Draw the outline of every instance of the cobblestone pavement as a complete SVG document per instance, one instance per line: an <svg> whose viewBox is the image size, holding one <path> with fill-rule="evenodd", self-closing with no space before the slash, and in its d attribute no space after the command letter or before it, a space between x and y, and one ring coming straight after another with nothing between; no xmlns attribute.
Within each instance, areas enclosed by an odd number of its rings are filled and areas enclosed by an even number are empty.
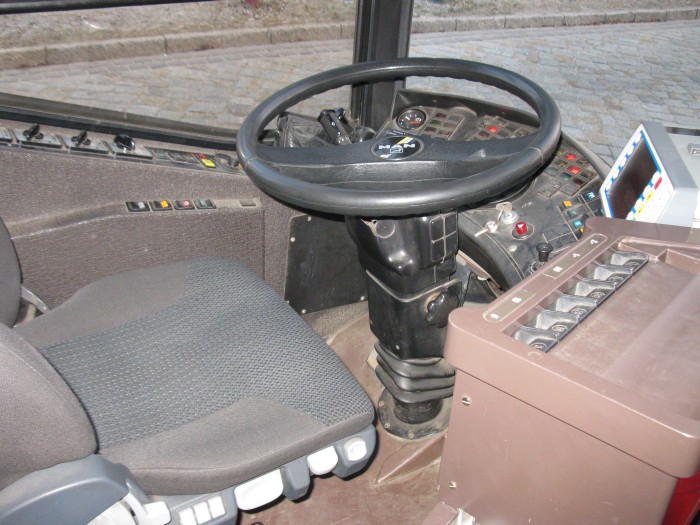
<svg viewBox="0 0 700 525"><path fill-rule="evenodd" d="M564 130L600 155L605 161L612 162L639 121L647 119L700 127L700 22L696 20L595 26L488 30L413 35L410 56L454 57L487 62L524 74L544 87L558 103L562 114ZM279 88L314 73L352 62L352 41L336 40L242 47L138 58L0 71L0 91L217 126L237 129L252 107ZM507 94L476 84L442 79L413 79L408 86L482 97L517 106L523 106ZM300 109L313 112L323 107L347 105L347 90L318 97Z"/></svg>

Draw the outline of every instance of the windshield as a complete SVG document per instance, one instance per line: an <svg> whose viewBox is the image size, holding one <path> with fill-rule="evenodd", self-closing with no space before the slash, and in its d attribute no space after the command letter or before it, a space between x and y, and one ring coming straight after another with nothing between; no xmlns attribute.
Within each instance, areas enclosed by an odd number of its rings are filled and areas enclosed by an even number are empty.
<svg viewBox="0 0 700 525"><path fill-rule="evenodd" d="M354 1L221 0L213 1L51 12L7 14L0 16L0 92L235 130L254 106L283 86L315 73L352 62L354 27L357 6ZM658 119L682 125L697 124L699 67L692 51L700 48L697 26L698 0L588 0L576 3L563 0L526 0L520 3L492 0L414 0L410 56L453 57L493 63L532 78L550 92L561 108L564 128L610 162L641 119ZM518 107L523 105L503 92L441 79L409 80L409 87L475 96ZM347 104L347 93L322 96L317 105L304 107L307 111ZM674 98L669 101L666 83L674 79ZM629 23L662 20L665 24Z"/></svg>

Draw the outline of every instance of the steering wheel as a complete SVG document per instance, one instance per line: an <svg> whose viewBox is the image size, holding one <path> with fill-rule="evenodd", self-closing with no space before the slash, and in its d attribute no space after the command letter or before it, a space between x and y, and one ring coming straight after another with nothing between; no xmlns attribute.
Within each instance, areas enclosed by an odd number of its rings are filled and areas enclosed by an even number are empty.
<svg viewBox="0 0 700 525"><path fill-rule="evenodd" d="M561 131L560 114L554 101L541 87L519 74L494 66L476 62L452 59L406 58L345 66L309 77L284 88L258 105L245 120L237 136L238 157L243 169L262 190L283 201L307 209L336 214L371 217L426 214L480 201L503 192L525 181L549 159L557 147ZM310 97L338 87L380 81L393 81L411 76L427 76L471 80L499 88L516 96L533 108L539 118L539 128L531 135L508 139L456 142L422 136L381 136L362 142L339 146L284 148L264 144L259 140L266 126L282 112ZM394 152L404 151L403 155L391 155L392 147Z"/></svg>

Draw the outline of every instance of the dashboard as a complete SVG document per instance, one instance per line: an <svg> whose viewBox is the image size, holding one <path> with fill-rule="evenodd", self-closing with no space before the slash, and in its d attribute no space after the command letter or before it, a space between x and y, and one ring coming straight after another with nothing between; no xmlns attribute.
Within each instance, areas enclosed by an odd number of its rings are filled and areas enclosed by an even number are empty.
<svg viewBox="0 0 700 525"><path fill-rule="evenodd" d="M556 154L526 184L494 198L459 210L458 228L460 249L471 263L505 289L512 287L580 238L589 217L605 215L599 191L608 167L596 156L563 133ZM537 127L537 119L531 114L477 100L408 90L397 92L391 117L379 131L379 135L399 135L424 136L451 141L505 140L530 135Z"/></svg>
<svg viewBox="0 0 700 525"><path fill-rule="evenodd" d="M607 167L598 159L564 134L556 154L527 183L493 199L458 210L457 232L460 250L477 273L491 277L503 290L512 287L579 238L587 218L603 214L598 192ZM109 169L125 174L133 163L139 164L138 171L156 170L164 178L170 170L191 172L193 177L219 185L230 177L245 178L234 152L172 144L131 137L128 133L109 134L5 120L0 122L0 150L25 152L33 157L54 157L62 165L93 166L95 162L109 162ZM536 118L531 114L473 99L401 89L396 95L390 115L376 135L426 136L451 141L505 140L529 135L538 125ZM132 191L110 178L108 184L115 195L123 195L122 211L115 209L116 214L170 211L178 213L231 207L237 213L260 208L257 192L245 191L242 199L216 198L219 192L193 189L175 191L169 183L167 192L156 190L136 175ZM325 132L317 120L309 117L291 123L298 133L283 138L278 126L278 145L291 146L332 144L319 140ZM451 232L444 232L444 238L451 238Z"/></svg>

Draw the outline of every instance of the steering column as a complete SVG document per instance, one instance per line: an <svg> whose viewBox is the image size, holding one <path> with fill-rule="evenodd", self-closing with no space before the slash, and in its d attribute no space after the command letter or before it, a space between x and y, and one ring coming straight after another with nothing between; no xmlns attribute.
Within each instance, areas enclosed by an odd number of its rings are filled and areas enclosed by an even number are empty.
<svg viewBox="0 0 700 525"><path fill-rule="evenodd" d="M378 412L384 428L391 433L411 439L434 433L446 426L449 412L443 409L443 399L451 396L454 383L454 370L442 357L445 331L449 312L459 305L461 280L451 278L455 271L457 247L457 216L454 209L446 212L414 217L370 219L346 217L348 230L357 244L360 262L367 272L370 326L378 340L375 346L377 354L376 374L386 389L381 399Z"/></svg>

